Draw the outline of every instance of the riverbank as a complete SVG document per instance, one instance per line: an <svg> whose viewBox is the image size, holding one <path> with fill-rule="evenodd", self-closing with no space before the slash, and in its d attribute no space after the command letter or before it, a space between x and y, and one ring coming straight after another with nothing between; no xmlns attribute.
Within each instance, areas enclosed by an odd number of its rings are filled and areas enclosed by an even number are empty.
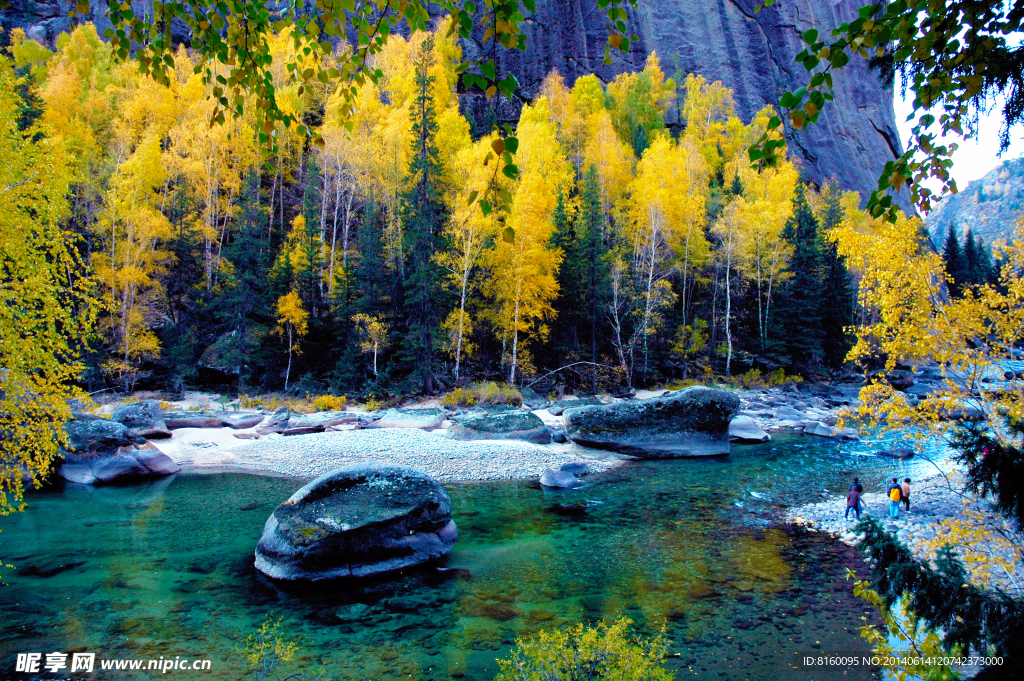
<svg viewBox="0 0 1024 681"><path fill-rule="evenodd" d="M457 441L448 439L439 432L429 432L412 428L380 428L286 436L272 434L253 441L238 441L230 428L208 429L186 428L173 431L173 437L153 443L185 470L197 472L241 472L311 479L342 466L370 461L410 466L424 471L442 483L453 482L536 478L546 468L557 468L565 463L585 462L590 473L600 472L621 464L627 458L598 450L590 450L571 444L538 445L520 441Z"/></svg>
<svg viewBox="0 0 1024 681"><path fill-rule="evenodd" d="M1012 544L1024 547L1024 537L1008 522L992 510L989 502L962 493L964 482L963 475L951 470L912 482L909 513L901 507L899 519L888 518L889 500L885 490L865 490L863 497L866 506L862 516L878 518L888 531L892 532L922 560L934 560L937 550L945 543L951 544L967 565L978 585L986 587L998 587L1012 594L1024 595L1024 561ZM861 538L854 530L857 522L852 511L847 519L843 519L846 508L845 492L817 502L791 508L787 512L787 520L830 534L847 545L856 546Z"/></svg>

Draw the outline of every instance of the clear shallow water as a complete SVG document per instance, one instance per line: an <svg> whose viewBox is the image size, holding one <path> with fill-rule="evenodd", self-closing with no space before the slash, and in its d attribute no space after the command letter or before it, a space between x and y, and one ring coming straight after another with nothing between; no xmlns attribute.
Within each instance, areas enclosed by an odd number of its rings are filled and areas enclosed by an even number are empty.
<svg viewBox="0 0 1024 681"><path fill-rule="evenodd" d="M844 567L864 570L855 552L776 521L780 505L808 501L824 489L844 491L854 473L873 491L892 475L922 477L935 469L920 459L902 463L862 455L881 446L871 442L846 445L798 435L759 446L735 446L727 459L636 462L596 478L584 489L555 495L525 481L448 486L461 536L443 570L424 569L379 582L285 589L260 577L253 568L253 550L267 516L300 485L300 481L240 475L183 475L141 485L30 494L26 512L0 519L0 555L16 568L5 570L0 596L0 676L14 675L16 652L91 651L104 658L209 657L213 672L171 671L165 677L241 678L245 665L234 652L268 615L285 618L280 630L298 645L299 657L289 669L321 670L337 679L491 679L515 638L542 629L627 614L645 634L665 625L677 679L807 679L790 668L801 655L824 651L864 654L869 650L855 633L867 611L851 593ZM832 675L817 669L812 678L874 678L869 669ZM131 672L107 673L89 678L130 678Z"/></svg>

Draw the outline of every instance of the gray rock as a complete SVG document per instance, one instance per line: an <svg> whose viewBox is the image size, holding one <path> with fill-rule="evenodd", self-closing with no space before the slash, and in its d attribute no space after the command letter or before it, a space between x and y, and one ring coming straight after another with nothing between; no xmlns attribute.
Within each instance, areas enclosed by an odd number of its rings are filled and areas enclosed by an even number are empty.
<svg viewBox="0 0 1024 681"><path fill-rule="evenodd" d="M358 464L339 469L321 476L300 489L276 509L267 522L255 552L256 568L268 577L284 580L320 580L347 577L364 577L398 570L442 557L449 552L457 537L457 529L451 518L451 502L443 488L429 476L410 467L378 464Z"/></svg>
<svg viewBox="0 0 1024 681"><path fill-rule="evenodd" d="M547 468L542 473L539 480L540 484L545 487L556 488L570 489L578 487L581 483L572 473L564 471Z"/></svg>
<svg viewBox="0 0 1024 681"><path fill-rule="evenodd" d="M140 447L133 453L136 460L146 468L151 473L155 475L167 475L179 472L181 468L175 461L152 445Z"/></svg>
<svg viewBox="0 0 1024 681"><path fill-rule="evenodd" d="M321 432L330 427L359 422L358 414L340 411L328 411L309 414L291 414L283 431L283 435L294 435Z"/></svg>
<svg viewBox="0 0 1024 681"><path fill-rule="evenodd" d="M728 435L731 440L746 442L768 442L771 438L751 417L743 415L738 415L730 421L728 429Z"/></svg>
<svg viewBox="0 0 1024 681"><path fill-rule="evenodd" d="M531 388L527 387L519 389L522 399L522 405L530 409L539 409L543 408L549 404L549 400L539 394Z"/></svg>
<svg viewBox="0 0 1024 681"><path fill-rule="evenodd" d="M586 462L569 462L561 465L558 470L560 471L569 473L575 476L581 476L587 474L587 466Z"/></svg>
<svg viewBox="0 0 1024 681"><path fill-rule="evenodd" d="M73 420L67 423L65 428L69 436L71 451L81 456L111 455L115 453L122 447L131 447L135 442L127 427L121 423L104 419L91 419L89 420Z"/></svg>
<svg viewBox="0 0 1024 681"><path fill-rule="evenodd" d="M874 452L874 456L889 458L900 459L900 460L912 458L915 454L913 450L908 448L896 448L891 450L882 450Z"/></svg>
<svg viewBox="0 0 1024 681"><path fill-rule="evenodd" d="M265 417L263 413L225 413L222 417L222 425L230 428L239 430L252 428L262 423Z"/></svg>
<svg viewBox="0 0 1024 681"><path fill-rule="evenodd" d="M261 434L254 432L245 432L243 433L233 433L234 437L239 439L248 440L259 439Z"/></svg>
<svg viewBox="0 0 1024 681"><path fill-rule="evenodd" d="M859 432L854 428L843 428L836 431L836 436L843 440L856 441L860 439Z"/></svg>
<svg viewBox="0 0 1024 681"><path fill-rule="evenodd" d="M256 428L257 434L264 435L274 433L282 433L287 426L291 416L289 408L280 408L272 414L262 423Z"/></svg>
<svg viewBox="0 0 1024 681"><path fill-rule="evenodd" d="M808 420L808 415L789 406L783 406L776 410L775 414L775 418L779 420L784 420L796 422L803 422Z"/></svg>
<svg viewBox="0 0 1024 681"><path fill-rule="evenodd" d="M385 411L380 418L366 425L367 428L406 428L433 429L441 427L445 417L445 411L439 408L393 408Z"/></svg>
<svg viewBox="0 0 1024 681"><path fill-rule="evenodd" d="M694 386L664 397L569 409L563 414L567 436L580 445L651 458L664 458L729 454L728 425L739 408L739 399L733 392Z"/></svg>
<svg viewBox="0 0 1024 681"><path fill-rule="evenodd" d="M95 483L97 479L92 470L92 467L86 463L64 463L58 470L58 475L66 481L79 484L91 484Z"/></svg>
<svg viewBox="0 0 1024 681"><path fill-rule="evenodd" d="M820 422L815 421L805 425L803 432L808 435L813 435L823 437L832 437L836 434L833 428Z"/></svg>
<svg viewBox="0 0 1024 681"><path fill-rule="evenodd" d="M558 443L566 443L567 439L565 432L562 430L553 430L551 433L551 438L553 442Z"/></svg>
<svg viewBox="0 0 1024 681"><path fill-rule="evenodd" d="M566 409L587 406L604 405L596 396L584 396L580 397L574 396L566 396L561 399L554 402L548 406L549 413L555 416L562 415Z"/></svg>
<svg viewBox="0 0 1024 681"><path fill-rule="evenodd" d="M64 453L64 462L58 470L58 474L67 481L80 484L87 484L131 481L137 479L174 473L181 469L173 460L147 442L141 448L135 445L135 439L124 424L103 419L81 421L73 420L65 426L70 438L70 449Z"/></svg>
<svg viewBox="0 0 1024 681"><path fill-rule="evenodd" d="M370 606L361 603L357 603L345 607L339 608L335 613L338 621L342 623L356 622L365 619L370 615L372 610Z"/></svg>
<svg viewBox="0 0 1024 681"><path fill-rule="evenodd" d="M531 412L517 411L508 412L473 418L452 425L448 431L448 437L457 440L523 440L539 444L548 444L551 440L551 433L540 418Z"/></svg>
<svg viewBox="0 0 1024 681"><path fill-rule="evenodd" d="M145 438L169 438L171 434L163 418L162 412L158 400L141 400L141 401L119 407L112 413L111 421L123 423L132 434Z"/></svg>
<svg viewBox="0 0 1024 681"><path fill-rule="evenodd" d="M110 482L121 480L146 477L153 474L145 466L129 453L123 453L98 459L92 465L92 471L99 482Z"/></svg>
<svg viewBox="0 0 1024 681"><path fill-rule="evenodd" d="M173 430L183 428L219 428L223 426L224 419L222 414L206 411L175 411L164 413L164 420L168 429Z"/></svg>

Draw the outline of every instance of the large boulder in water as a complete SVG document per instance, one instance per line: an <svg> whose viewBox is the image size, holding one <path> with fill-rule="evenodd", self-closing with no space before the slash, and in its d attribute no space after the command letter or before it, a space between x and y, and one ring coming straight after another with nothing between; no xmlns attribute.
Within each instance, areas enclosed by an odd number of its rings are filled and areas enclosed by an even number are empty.
<svg viewBox="0 0 1024 681"><path fill-rule="evenodd" d="M616 451L646 458L668 458L729 454L728 424L739 409L740 399L732 392L696 386L662 397L569 409L563 415L567 436L576 443L585 446Z"/></svg>
<svg viewBox="0 0 1024 681"><path fill-rule="evenodd" d="M119 407L114 411L111 417L112 421L124 424L132 434L146 438L168 438L172 435L164 420L159 401L155 400L143 400Z"/></svg>
<svg viewBox="0 0 1024 681"><path fill-rule="evenodd" d="M64 452L64 462L57 471L65 481L83 484L132 481L136 479L170 474L181 470L177 463L151 445L145 444L141 447L135 444L139 436L134 436L124 424L103 419L72 420L65 426L70 439L69 451Z"/></svg>
<svg viewBox="0 0 1024 681"><path fill-rule="evenodd" d="M509 411L509 412L486 415L468 419L450 426L447 437L457 440L523 440L539 444L547 444L551 442L551 433L540 418L531 412Z"/></svg>
<svg viewBox="0 0 1024 681"><path fill-rule="evenodd" d="M451 501L444 489L429 475L409 467L369 463L348 466L323 475L303 487L277 508L267 521L255 552L257 569L268 577L284 580L319 580L349 577L365 577L409 567L442 557L449 552L457 537L457 529L451 517Z"/></svg>

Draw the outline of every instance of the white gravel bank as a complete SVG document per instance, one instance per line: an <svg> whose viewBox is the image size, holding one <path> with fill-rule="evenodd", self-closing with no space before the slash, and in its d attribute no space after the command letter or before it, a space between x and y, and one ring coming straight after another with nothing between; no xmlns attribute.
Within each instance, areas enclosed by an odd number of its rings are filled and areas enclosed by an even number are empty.
<svg viewBox="0 0 1024 681"><path fill-rule="evenodd" d="M186 470L222 470L281 475L310 479L342 466L370 461L411 466L427 473L441 482L536 478L546 467L556 468L564 463L586 461L590 472L599 472L620 464L623 459L604 452L563 445L544 446L514 441L453 441L440 435L415 429L382 428L289 436L271 436L247 443L228 444L216 436L205 438L221 446L204 448L168 447L166 453Z"/></svg>

